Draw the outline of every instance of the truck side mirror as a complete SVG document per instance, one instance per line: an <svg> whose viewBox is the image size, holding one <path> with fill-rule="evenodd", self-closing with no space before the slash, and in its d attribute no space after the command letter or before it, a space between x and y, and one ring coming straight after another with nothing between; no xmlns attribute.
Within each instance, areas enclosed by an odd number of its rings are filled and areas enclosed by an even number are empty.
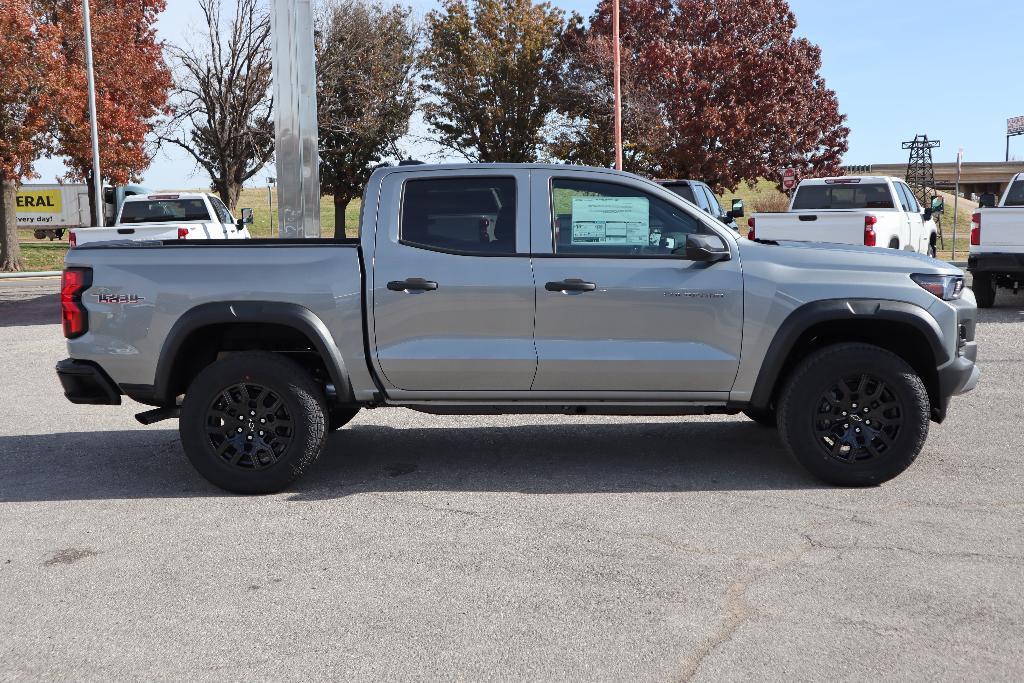
<svg viewBox="0 0 1024 683"><path fill-rule="evenodd" d="M721 238L716 235L690 233L686 236L685 249L685 258L696 262L713 263L730 259L731 255L727 246Z"/></svg>
<svg viewBox="0 0 1024 683"><path fill-rule="evenodd" d="M744 203L742 199L732 199L732 209L726 214L730 219L734 219L743 217L745 213L744 207Z"/></svg>
<svg viewBox="0 0 1024 683"><path fill-rule="evenodd" d="M932 214L944 214L944 199L939 196L934 196L931 200L931 208Z"/></svg>
<svg viewBox="0 0 1024 683"><path fill-rule="evenodd" d="M241 211L241 219L240 219L243 224L252 224L254 219L254 212L252 208L242 208Z"/></svg>
<svg viewBox="0 0 1024 683"><path fill-rule="evenodd" d="M995 207L996 203L996 196L992 193L985 193L980 196L979 201L979 208L988 208Z"/></svg>

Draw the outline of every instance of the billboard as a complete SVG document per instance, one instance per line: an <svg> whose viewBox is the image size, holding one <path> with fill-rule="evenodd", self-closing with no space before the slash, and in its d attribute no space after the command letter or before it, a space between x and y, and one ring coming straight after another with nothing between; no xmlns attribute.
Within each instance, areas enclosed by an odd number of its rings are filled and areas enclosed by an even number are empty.
<svg viewBox="0 0 1024 683"><path fill-rule="evenodd" d="M1009 135L1024 134L1024 116L1018 116L1007 119L1007 134Z"/></svg>

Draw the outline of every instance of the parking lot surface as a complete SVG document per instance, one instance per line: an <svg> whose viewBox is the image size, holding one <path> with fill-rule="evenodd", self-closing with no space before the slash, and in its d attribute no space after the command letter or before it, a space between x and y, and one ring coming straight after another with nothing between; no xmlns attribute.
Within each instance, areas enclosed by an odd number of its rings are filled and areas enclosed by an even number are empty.
<svg viewBox="0 0 1024 683"><path fill-rule="evenodd" d="M144 428L132 418L139 406L77 407L64 400L52 366L66 354L57 319L56 280L0 285L0 678L319 679L329 678L732 679L908 678L1020 680L1024 675L1024 401L1024 298L1001 294L978 328L982 379L976 392L954 399L947 422L934 426L919 461L900 477L878 488L847 490L821 486L789 459L774 433L739 416L698 418L436 417L393 408L365 411L328 441L327 452L292 491L262 498L227 495L205 482L185 461L173 420Z"/></svg>

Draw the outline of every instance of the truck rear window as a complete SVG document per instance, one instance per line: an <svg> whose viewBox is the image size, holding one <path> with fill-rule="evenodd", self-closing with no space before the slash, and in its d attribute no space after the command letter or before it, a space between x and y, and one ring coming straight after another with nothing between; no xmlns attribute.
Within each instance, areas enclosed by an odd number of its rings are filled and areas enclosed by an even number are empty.
<svg viewBox="0 0 1024 683"><path fill-rule="evenodd" d="M793 204L792 210L863 209L894 209L892 194L887 183L867 183L854 185L806 185L798 188Z"/></svg>
<svg viewBox="0 0 1024 683"><path fill-rule="evenodd" d="M513 178L501 177L417 179L405 183L401 216L400 237L403 243L435 250L470 254L479 253L516 253L516 183Z"/></svg>
<svg viewBox="0 0 1024 683"><path fill-rule="evenodd" d="M210 216L204 201L200 199L177 199L173 200L159 200L124 202L119 223L123 224L173 222L210 221Z"/></svg>
<svg viewBox="0 0 1024 683"><path fill-rule="evenodd" d="M1024 180L1018 180L1012 184L1004 202L1004 206L1012 206L1019 207L1024 206Z"/></svg>
<svg viewBox="0 0 1024 683"><path fill-rule="evenodd" d="M663 183L663 186L667 189L680 196L692 203L698 204L693 191L689 184L683 183Z"/></svg>

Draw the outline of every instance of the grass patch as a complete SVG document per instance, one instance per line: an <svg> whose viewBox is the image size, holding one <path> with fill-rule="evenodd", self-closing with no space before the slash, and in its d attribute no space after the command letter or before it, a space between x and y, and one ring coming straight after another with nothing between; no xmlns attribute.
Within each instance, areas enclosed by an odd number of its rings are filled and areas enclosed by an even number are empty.
<svg viewBox="0 0 1024 683"><path fill-rule="evenodd" d="M64 266L64 258L68 248L67 243L56 242L52 243L22 243L20 247L25 271L55 271L62 270Z"/></svg>

